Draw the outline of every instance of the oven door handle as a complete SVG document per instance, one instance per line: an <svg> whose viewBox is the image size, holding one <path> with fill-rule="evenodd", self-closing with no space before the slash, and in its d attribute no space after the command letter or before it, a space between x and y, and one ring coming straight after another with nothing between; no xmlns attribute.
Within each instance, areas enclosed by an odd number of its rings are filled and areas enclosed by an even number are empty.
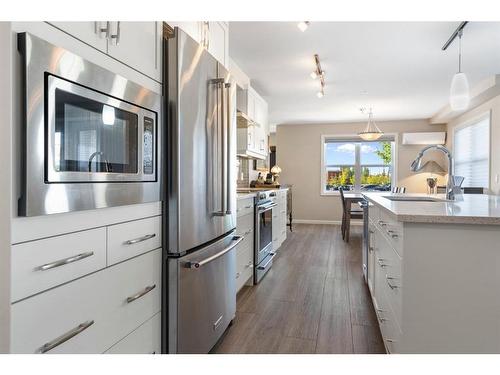
<svg viewBox="0 0 500 375"><path fill-rule="evenodd" d="M272 262L273 259L276 255L276 253L269 253L271 254L271 258L266 262L267 263L261 266L260 264L257 268L257 269L262 270L266 269L268 265Z"/></svg>
<svg viewBox="0 0 500 375"><path fill-rule="evenodd" d="M230 251L240 243L244 238L243 236L234 236L232 239L233 242L227 247L225 248L221 251L215 254L200 261L196 262L188 262L186 265L187 268L193 269L197 269L201 267L206 264L211 262L222 256Z"/></svg>
<svg viewBox="0 0 500 375"><path fill-rule="evenodd" d="M279 204L275 203L273 203L271 204L259 207L258 208L257 212L263 212L267 211L272 208L277 206Z"/></svg>

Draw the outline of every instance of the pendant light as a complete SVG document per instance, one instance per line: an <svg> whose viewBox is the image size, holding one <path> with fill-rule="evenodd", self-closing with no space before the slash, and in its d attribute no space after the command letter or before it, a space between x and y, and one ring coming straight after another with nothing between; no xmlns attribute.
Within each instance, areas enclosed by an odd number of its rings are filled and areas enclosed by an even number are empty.
<svg viewBox="0 0 500 375"><path fill-rule="evenodd" d="M376 124L373 120L373 116L372 109L370 108L368 116L368 123L364 131L357 134L364 140L367 141L373 141L379 139L384 133L378 128ZM364 114L365 110L363 107L360 111Z"/></svg>
<svg viewBox="0 0 500 375"><path fill-rule="evenodd" d="M461 28L458 32L459 44L458 72L453 76L451 84L450 93L450 97L449 99L451 108L455 111L467 110L470 101L469 86L467 76L461 70L461 60L462 56L461 47L461 42L463 31Z"/></svg>

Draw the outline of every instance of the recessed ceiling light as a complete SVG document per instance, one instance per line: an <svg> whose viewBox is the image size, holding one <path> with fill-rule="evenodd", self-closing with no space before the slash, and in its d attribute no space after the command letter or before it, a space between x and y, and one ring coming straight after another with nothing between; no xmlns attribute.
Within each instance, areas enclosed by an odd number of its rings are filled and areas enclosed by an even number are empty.
<svg viewBox="0 0 500 375"><path fill-rule="evenodd" d="M298 26L299 29L303 32L307 29L309 25L309 21L302 21L300 22L299 22L297 26Z"/></svg>

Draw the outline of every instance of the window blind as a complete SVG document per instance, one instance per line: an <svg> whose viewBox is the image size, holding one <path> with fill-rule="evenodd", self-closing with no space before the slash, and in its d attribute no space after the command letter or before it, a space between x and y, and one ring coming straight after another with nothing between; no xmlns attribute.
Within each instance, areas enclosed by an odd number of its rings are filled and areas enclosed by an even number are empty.
<svg viewBox="0 0 500 375"><path fill-rule="evenodd" d="M490 143L490 124L489 115L467 126L455 129L454 136L454 158L455 162L454 169L454 174L465 177L463 187L478 187L489 188L489 165Z"/></svg>

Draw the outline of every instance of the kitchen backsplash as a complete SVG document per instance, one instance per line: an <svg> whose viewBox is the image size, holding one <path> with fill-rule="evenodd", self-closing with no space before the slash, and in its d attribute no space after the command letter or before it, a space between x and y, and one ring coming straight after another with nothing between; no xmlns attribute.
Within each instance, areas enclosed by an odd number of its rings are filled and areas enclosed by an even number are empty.
<svg viewBox="0 0 500 375"><path fill-rule="evenodd" d="M257 179L259 172L260 171L254 170L254 164L253 160L245 158L238 157L239 166L238 171L237 187L242 188L249 187L251 181Z"/></svg>

